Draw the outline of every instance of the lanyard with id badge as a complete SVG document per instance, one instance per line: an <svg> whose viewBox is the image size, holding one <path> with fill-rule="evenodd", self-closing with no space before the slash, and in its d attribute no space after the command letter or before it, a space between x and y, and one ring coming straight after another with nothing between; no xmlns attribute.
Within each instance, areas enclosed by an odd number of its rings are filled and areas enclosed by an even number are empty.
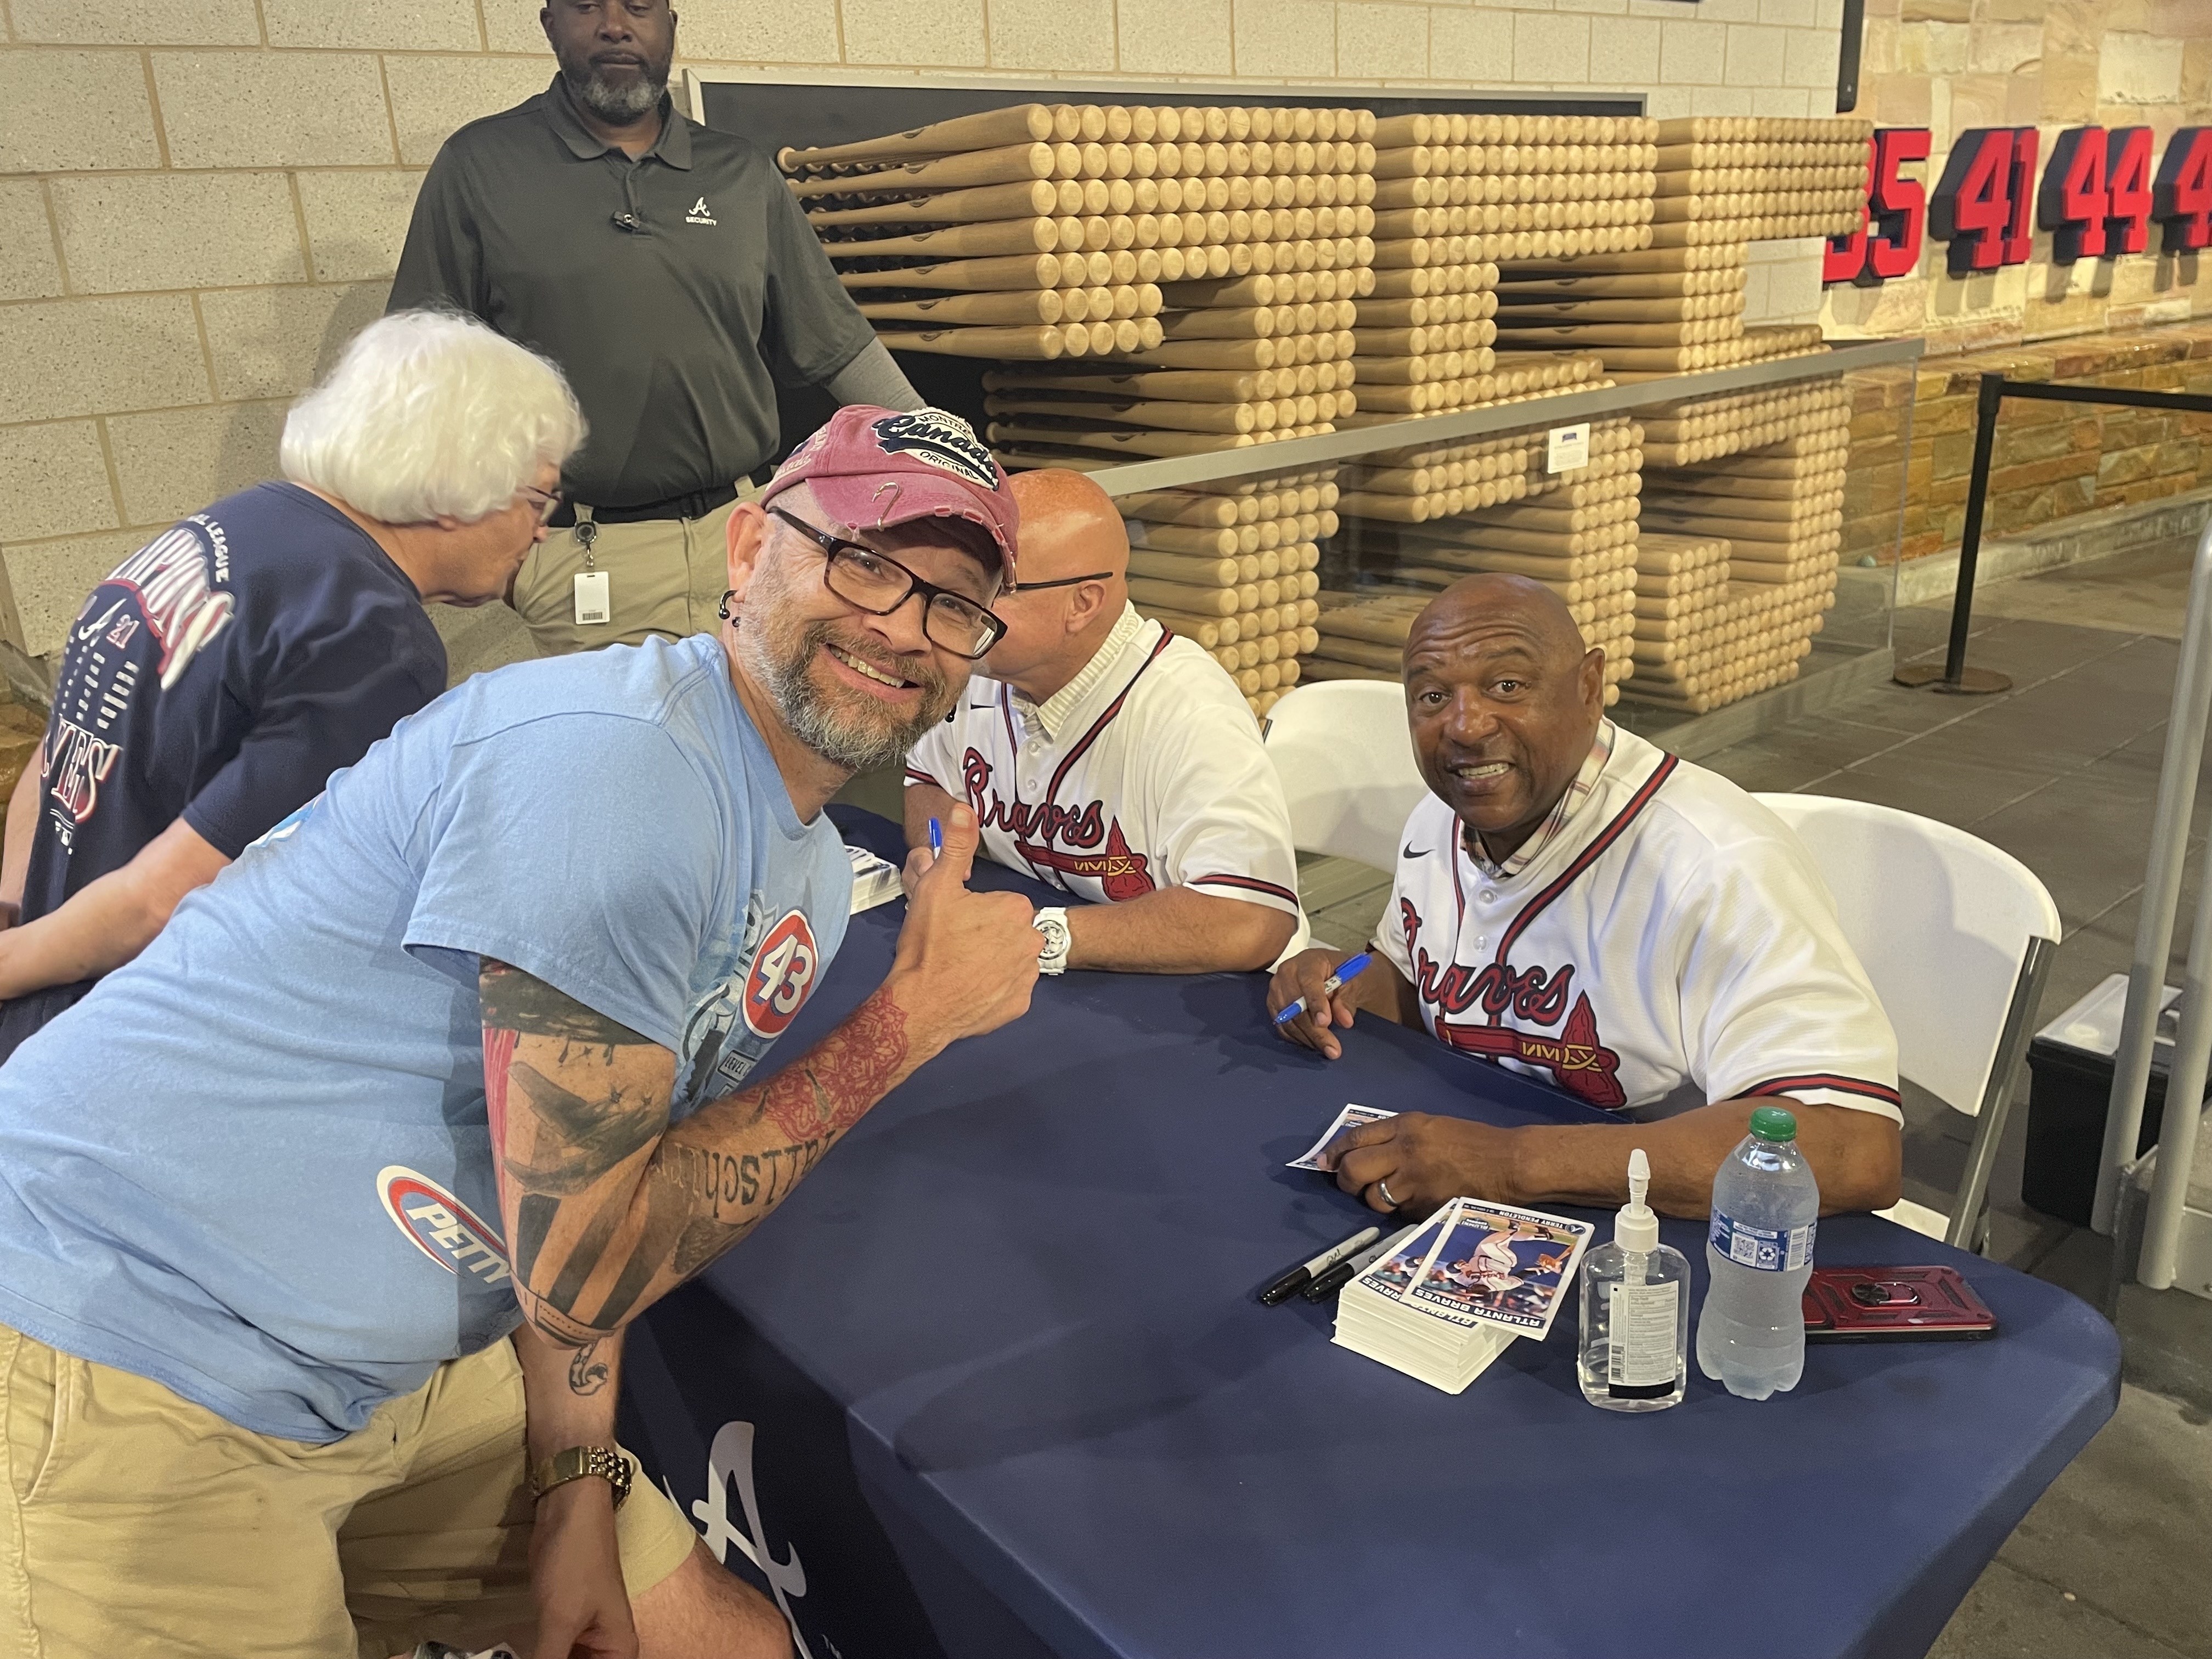
<svg viewBox="0 0 2212 1659"><path fill-rule="evenodd" d="M580 514L573 532L584 556L584 568L574 577L574 622L578 626L607 624L611 619L610 574L596 568L593 549L599 530L595 523Z"/></svg>

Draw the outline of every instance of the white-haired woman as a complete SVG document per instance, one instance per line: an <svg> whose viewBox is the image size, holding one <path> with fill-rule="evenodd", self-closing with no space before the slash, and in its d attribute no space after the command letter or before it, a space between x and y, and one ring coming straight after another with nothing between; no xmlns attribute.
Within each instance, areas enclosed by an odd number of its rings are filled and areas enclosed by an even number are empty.
<svg viewBox="0 0 2212 1659"><path fill-rule="evenodd" d="M411 311L373 322L350 343L330 375L289 410L280 449L284 482L263 483L222 499L155 538L97 586L67 635L46 739L9 799L0 880L0 1059L154 938L176 906L446 685L446 653L422 604L479 605L504 598L554 506L561 465L581 442L585 423L559 368L468 318Z"/></svg>

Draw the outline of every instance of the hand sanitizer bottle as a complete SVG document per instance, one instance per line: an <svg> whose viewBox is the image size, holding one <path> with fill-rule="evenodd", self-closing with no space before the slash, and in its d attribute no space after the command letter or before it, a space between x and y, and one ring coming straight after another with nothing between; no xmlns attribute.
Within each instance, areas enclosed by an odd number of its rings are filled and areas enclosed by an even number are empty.
<svg viewBox="0 0 2212 1659"><path fill-rule="evenodd" d="M1630 1202L1617 1215L1613 1241L1591 1249L1583 1265L1578 1377L1583 1395L1592 1404L1614 1412L1650 1412L1670 1407L1685 1398L1691 1264L1681 1253L1659 1242L1657 1218L1645 1200L1650 1177L1647 1156L1639 1149L1632 1152L1629 1165Z"/></svg>

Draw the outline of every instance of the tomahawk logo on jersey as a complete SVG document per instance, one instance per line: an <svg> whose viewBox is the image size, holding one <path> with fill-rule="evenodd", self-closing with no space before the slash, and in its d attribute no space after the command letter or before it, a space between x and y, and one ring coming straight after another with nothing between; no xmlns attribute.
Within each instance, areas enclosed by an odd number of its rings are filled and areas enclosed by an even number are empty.
<svg viewBox="0 0 2212 1659"><path fill-rule="evenodd" d="M1899 1120L1894 1034L1836 922L1831 901L1803 848L1780 821L1735 786L1616 729L1610 757L1587 800L1526 867L1504 878L1489 876L1469 857L1450 808L1430 796L1408 817L1392 897L1374 943L1416 989L1424 1024L1441 1042L1549 1082L1591 1105L1646 1116L1745 1096L1773 1095L1875 1111Z"/></svg>
<svg viewBox="0 0 2212 1659"><path fill-rule="evenodd" d="M1026 704L1005 684L977 674L950 719L921 739L908 757L908 781L933 784L977 812L984 855L1091 902L1122 902L1176 885L1297 914L1296 860L1280 786L1247 707L1225 673L1196 646L1130 612L1077 680L1041 708Z"/></svg>

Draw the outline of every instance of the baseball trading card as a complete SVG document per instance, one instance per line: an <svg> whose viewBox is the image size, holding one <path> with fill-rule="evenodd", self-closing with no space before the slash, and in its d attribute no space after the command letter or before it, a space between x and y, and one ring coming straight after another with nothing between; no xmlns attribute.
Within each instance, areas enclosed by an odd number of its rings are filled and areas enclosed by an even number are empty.
<svg viewBox="0 0 2212 1659"><path fill-rule="evenodd" d="M1441 1247L1401 1296L1401 1301L1455 1323L1493 1322L1539 1339L1547 1331L1593 1230L1589 1224L1489 1202L1461 1198L1442 1221L1446 1232Z"/></svg>
<svg viewBox="0 0 2212 1659"><path fill-rule="evenodd" d="M1348 1103L1308 1152L1286 1164L1288 1168L1317 1170L1323 1170L1318 1158L1336 1137L1348 1127L1378 1121L1395 1115L1394 1112Z"/></svg>

